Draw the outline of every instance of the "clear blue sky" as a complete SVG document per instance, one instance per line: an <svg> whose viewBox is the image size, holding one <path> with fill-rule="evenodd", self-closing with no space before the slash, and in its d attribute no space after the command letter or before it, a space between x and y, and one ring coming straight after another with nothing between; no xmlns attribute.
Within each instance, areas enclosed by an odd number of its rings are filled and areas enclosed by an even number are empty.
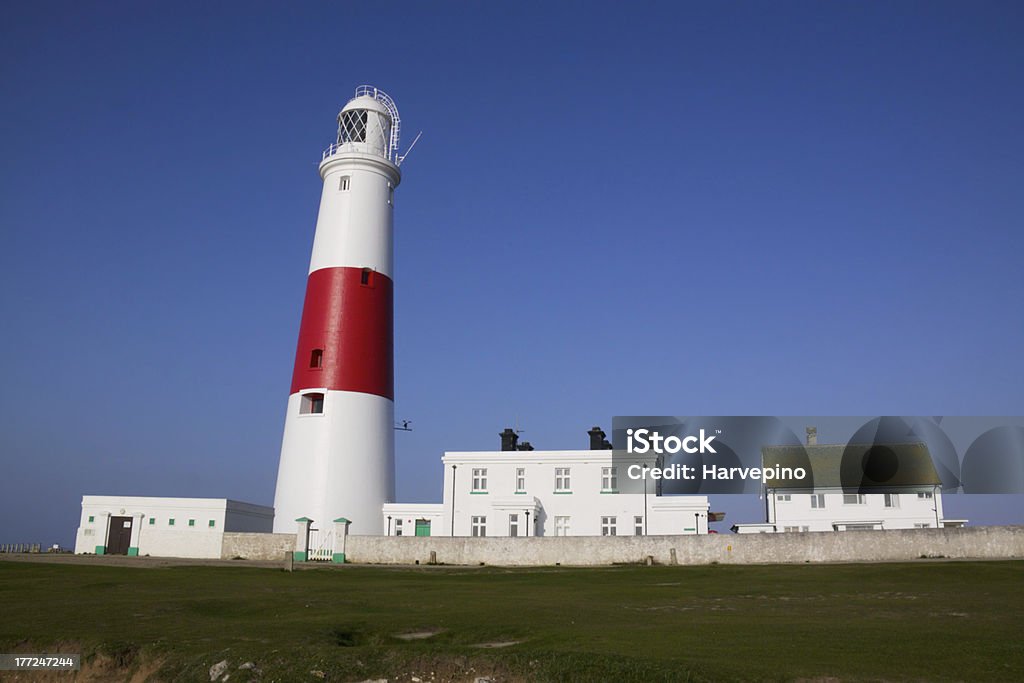
<svg viewBox="0 0 1024 683"><path fill-rule="evenodd" d="M89 3L8 3L0 30L0 313L0 482L0 541L72 542L82 493L231 497L270 505L319 192L318 159L335 134L334 115L359 83L376 84L396 98L408 135L424 130L396 194L396 412L416 429L398 435L398 497L405 502L440 499L442 451L498 448L498 432L517 421L538 448L584 448L587 429L618 414L1019 415L1024 407L1023 128L1024 8L1016 2L784 3ZM948 498L947 511L981 521L1024 522L1021 497L994 498L986 507ZM757 520L757 501L723 505L731 522Z"/></svg>

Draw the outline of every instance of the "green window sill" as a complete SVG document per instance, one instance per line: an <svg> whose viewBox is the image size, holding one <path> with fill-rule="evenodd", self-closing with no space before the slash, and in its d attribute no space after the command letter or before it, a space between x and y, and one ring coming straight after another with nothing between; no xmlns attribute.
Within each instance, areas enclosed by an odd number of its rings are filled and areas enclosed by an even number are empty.
<svg viewBox="0 0 1024 683"><path fill-rule="evenodd" d="M603 494L618 494L620 490L614 489L610 489L608 490L601 490L600 493Z"/></svg>
<svg viewBox="0 0 1024 683"><path fill-rule="evenodd" d="M471 496L472 495L486 495L489 493L486 491L470 491Z"/></svg>
<svg viewBox="0 0 1024 683"><path fill-rule="evenodd" d="M572 494L572 491L554 491L553 494L558 495L568 495Z"/></svg>

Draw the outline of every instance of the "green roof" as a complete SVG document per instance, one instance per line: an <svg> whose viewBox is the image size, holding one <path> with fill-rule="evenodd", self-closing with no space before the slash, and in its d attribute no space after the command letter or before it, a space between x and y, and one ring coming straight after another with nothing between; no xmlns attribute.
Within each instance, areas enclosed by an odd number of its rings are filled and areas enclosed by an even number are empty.
<svg viewBox="0 0 1024 683"><path fill-rule="evenodd" d="M941 480L935 468L926 443L905 443L901 444L848 444L799 446L767 446L762 448L762 464L765 469L776 467L804 468L808 476L802 480L788 478L766 479L766 487L779 489L842 488L853 490L875 488L882 489L941 486Z"/></svg>

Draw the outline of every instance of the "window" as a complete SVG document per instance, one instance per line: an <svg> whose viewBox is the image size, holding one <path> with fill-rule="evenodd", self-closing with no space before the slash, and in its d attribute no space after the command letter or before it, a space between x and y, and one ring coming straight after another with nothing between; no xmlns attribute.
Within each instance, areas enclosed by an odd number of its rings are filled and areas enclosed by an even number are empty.
<svg viewBox="0 0 1024 683"><path fill-rule="evenodd" d="M486 516L472 516L471 520L472 526L471 536L475 537L486 537Z"/></svg>
<svg viewBox="0 0 1024 683"><path fill-rule="evenodd" d="M403 519L399 518L395 520L395 536L403 536Z"/></svg>
<svg viewBox="0 0 1024 683"><path fill-rule="evenodd" d="M391 182L389 180L388 185L388 201L387 199L389 205L393 205L393 200L394 188Z"/></svg>
<svg viewBox="0 0 1024 683"><path fill-rule="evenodd" d="M95 517L91 515L89 516L88 517L88 521L89 523L93 523L95 521Z"/></svg>
<svg viewBox="0 0 1024 683"><path fill-rule="evenodd" d="M324 410L324 393L308 393L302 395L300 401L300 414L323 414Z"/></svg>
<svg viewBox="0 0 1024 683"><path fill-rule="evenodd" d="M801 531L799 526L784 526L784 532L797 532Z"/></svg>
<svg viewBox="0 0 1024 683"><path fill-rule="evenodd" d="M875 526L872 524L847 524L844 528L848 531L855 531L874 530Z"/></svg>
<svg viewBox="0 0 1024 683"><path fill-rule="evenodd" d="M613 467L602 467L602 491L617 491L617 468Z"/></svg>
<svg viewBox="0 0 1024 683"><path fill-rule="evenodd" d="M363 286L373 286L374 283L373 280L374 271L369 268L363 268L361 272L360 279L360 284Z"/></svg>
<svg viewBox="0 0 1024 683"><path fill-rule="evenodd" d="M208 527L211 528L215 528L215 520L212 520L212 519L208 521Z"/></svg>
<svg viewBox="0 0 1024 683"><path fill-rule="evenodd" d="M524 493L526 489L525 484L525 468L516 468L516 493Z"/></svg>
<svg viewBox="0 0 1024 683"><path fill-rule="evenodd" d="M886 508L890 508L897 509L900 507L898 494L887 493L884 494L885 506Z"/></svg>
<svg viewBox="0 0 1024 683"><path fill-rule="evenodd" d="M777 501L782 502L787 502L791 501L791 494L780 494L776 496Z"/></svg>
<svg viewBox="0 0 1024 683"><path fill-rule="evenodd" d="M338 137L339 144L350 142L356 142L361 143L366 141L367 126L368 118L368 111L364 109L352 109L344 112L340 115Z"/></svg>
<svg viewBox="0 0 1024 683"><path fill-rule="evenodd" d="M152 526L156 524L156 519L155 517L151 517L150 516L148 524Z"/></svg>
<svg viewBox="0 0 1024 683"><path fill-rule="evenodd" d="M919 492L917 495L918 499L932 499L934 495L930 492Z"/></svg>
<svg viewBox="0 0 1024 683"><path fill-rule="evenodd" d="M811 509L821 509L825 508L825 494L811 494Z"/></svg>
<svg viewBox="0 0 1024 683"><path fill-rule="evenodd" d="M472 471L472 492L486 492L487 488L487 468L474 468Z"/></svg>
<svg viewBox="0 0 1024 683"><path fill-rule="evenodd" d="M509 514L509 537L519 537L519 514Z"/></svg>
<svg viewBox="0 0 1024 683"><path fill-rule="evenodd" d="M310 362L309 367L311 368L318 369L322 368L323 360L323 349L318 348L311 350Z"/></svg>
<svg viewBox="0 0 1024 683"><path fill-rule="evenodd" d="M175 519L173 518L169 518L168 523L169 526L174 526L175 524Z"/></svg>
<svg viewBox="0 0 1024 683"><path fill-rule="evenodd" d="M915 523L914 526L915 529L930 528L931 525L928 523Z"/></svg>
<svg viewBox="0 0 1024 683"><path fill-rule="evenodd" d="M568 536L570 532L570 516L556 516L554 520L555 528L555 536Z"/></svg>
<svg viewBox="0 0 1024 683"><path fill-rule="evenodd" d="M634 536L643 536L643 516L634 516Z"/></svg>
<svg viewBox="0 0 1024 683"><path fill-rule="evenodd" d="M350 176L346 175L340 176L339 185L339 191L348 191L350 188Z"/></svg>
<svg viewBox="0 0 1024 683"><path fill-rule="evenodd" d="M570 492L570 468L555 468L555 492Z"/></svg>
<svg viewBox="0 0 1024 683"><path fill-rule="evenodd" d="M601 516L601 536L615 536L617 529L617 518L614 516Z"/></svg>
<svg viewBox="0 0 1024 683"><path fill-rule="evenodd" d="M844 505L861 505L865 504L865 495L861 494L844 494L843 499Z"/></svg>

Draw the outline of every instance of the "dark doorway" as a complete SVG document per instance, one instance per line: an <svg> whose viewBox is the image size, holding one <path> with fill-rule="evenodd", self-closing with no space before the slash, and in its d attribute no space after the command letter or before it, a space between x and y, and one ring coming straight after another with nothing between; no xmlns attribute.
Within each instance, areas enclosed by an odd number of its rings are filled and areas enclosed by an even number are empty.
<svg viewBox="0 0 1024 683"><path fill-rule="evenodd" d="M133 520L132 517L111 516L106 549L106 554L112 554L127 555L130 546Z"/></svg>

